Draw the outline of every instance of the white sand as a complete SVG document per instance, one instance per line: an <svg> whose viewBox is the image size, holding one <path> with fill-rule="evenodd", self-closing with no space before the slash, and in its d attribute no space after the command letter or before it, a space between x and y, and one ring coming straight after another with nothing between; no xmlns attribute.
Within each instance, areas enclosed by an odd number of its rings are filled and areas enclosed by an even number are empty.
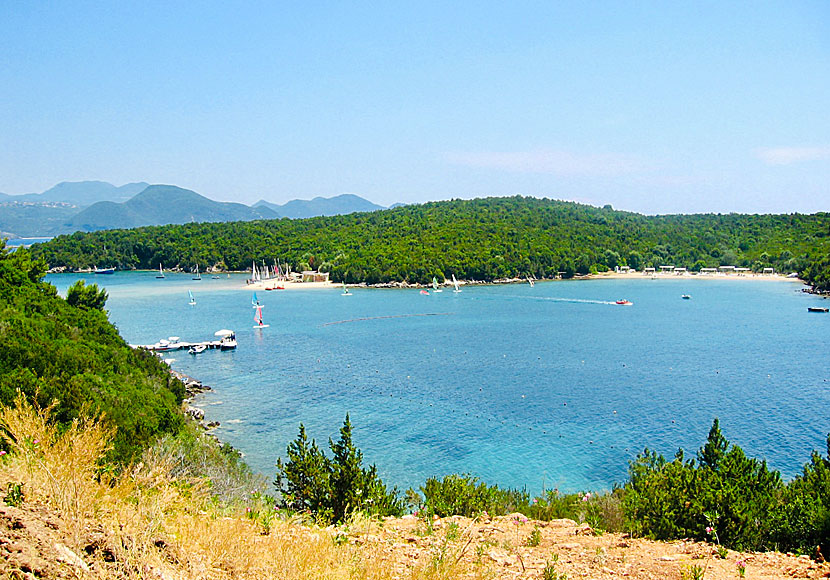
<svg viewBox="0 0 830 580"><path fill-rule="evenodd" d="M331 282L280 282L273 280L266 280L238 287L244 290L257 291L262 290L263 292L267 288L273 288L278 292L282 291L297 290L328 289L336 289L342 286ZM275 289L278 287L282 289Z"/></svg>

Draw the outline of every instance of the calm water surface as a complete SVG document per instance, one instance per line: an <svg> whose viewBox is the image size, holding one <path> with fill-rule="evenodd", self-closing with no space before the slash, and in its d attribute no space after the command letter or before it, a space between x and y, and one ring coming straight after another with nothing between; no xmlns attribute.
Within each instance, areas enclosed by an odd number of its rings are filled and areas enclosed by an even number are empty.
<svg viewBox="0 0 830 580"><path fill-rule="evenodd" d="M568 491L608 488L625 479L628 461L646 446L671 457L679 446L692 453L702 445L714 417L719 417L726 437L788 476L796 474L814 449L823 450L830 427L830 376L827 353L830 315L807 314L807 306L823 303L820 298L803 294L799 283L743 280L644 279L561 281L523 285L465 287L459 295L448 290L424 297L418 290L354 289L348 298L337 290L259 291L269 329L253 329L252 293L244 289L244 275L196 282L183 274L156 281L154 272L85 277L108 288L110 317L128 342L145 345L174 334L190 341L209 339L220 327L236 330L239 346L235 352L169 353L171 366L214 387L194 403L206 410L206 419L222 423L216 434L242 451L253 468L271 476L276 461L303 421L310 435L323 443L336 434L348 411L366 461L376 463L384 479L401 487L418 486L428 477L467 471L488 482L540 491L543 486ZM48 277L61 291L81 276L61 275ZM635 302L631 307L616 306L613 301L623 297ZM198 305L189 307L187 289L193 290Z"/></svg>

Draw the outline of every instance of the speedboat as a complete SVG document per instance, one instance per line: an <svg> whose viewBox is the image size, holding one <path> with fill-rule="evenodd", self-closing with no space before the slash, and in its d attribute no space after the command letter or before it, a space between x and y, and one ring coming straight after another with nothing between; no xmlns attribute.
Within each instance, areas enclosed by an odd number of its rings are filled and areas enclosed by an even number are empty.
<svg viewBox="0 0 830 580"><path fill-rule="evenodd" d="M691 295L685 294L680 297L683 299L688 300L692 297L690 296Z"/></svg>
<svg viewBox="0 0 830 580"><path fill-rule="evenodd" d="M204 344L198 344L193 346L188 350L189 354L195 355L204 352L207 348L208 347Z"/></svg>
<svg viewBox="0 0 830 580"><path fill-rule="evenodd" d="M221 350L231 350L236 348L237 344L235 334L232 330L223 329L216 332L214 336L220 337L218 345Z"/></svg>
<svg viewBox="0 0 830 580"><path fill-rule="evenodd" d="M628 306L629 305L633 305L633 302L630 301L626 299L620 299L615 302L618 305L624 305Z"/></svg>
<svg viewBox="0 0 830 580"><path fill-rule="evenodd" d="M807 308L808 312L821 313L827 313L830 309L823 307L809 307Z"/></svg>

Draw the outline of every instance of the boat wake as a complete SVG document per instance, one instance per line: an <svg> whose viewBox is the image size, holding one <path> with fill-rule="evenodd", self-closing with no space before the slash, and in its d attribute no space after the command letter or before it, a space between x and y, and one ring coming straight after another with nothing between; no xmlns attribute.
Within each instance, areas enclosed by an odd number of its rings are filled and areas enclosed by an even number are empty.
<svg viewBox="0 0 830 580"><path fill-rule="evenodd" d="M548 301L572 303L594 304L603 305L618 305L615 301L596 300L588 299L567 298L532 296L510 295L505 295L502 297L509 298L543 301Z"/></svg>

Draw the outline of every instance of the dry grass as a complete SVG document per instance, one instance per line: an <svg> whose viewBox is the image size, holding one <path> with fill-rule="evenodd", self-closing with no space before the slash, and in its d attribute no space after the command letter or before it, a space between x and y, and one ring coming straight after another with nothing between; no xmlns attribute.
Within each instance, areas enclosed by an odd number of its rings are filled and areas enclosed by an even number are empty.
<svg viewBox="0 0 830 580"><path fill-rule="evenodd" d="M218 503L208 492L211 483L203 479L182 477L181 457L169 452L169 442L154 452L146 453L139 464L117 476L110 474L101 463L114 434L100 419L80 419L61 432L49 420L50 409L35 408L20 395L14 407L0 409L0 431L12 451L0 460L0 482L4 490L9 483L22 484L26 506L44 505L59 514L62 541L93 566L83 573L103 578L278 578L284 580L328 579L385 580L393 577L387 567L380 565L382 546L358 540L375 536L380 530L380 522L356 515L342 528L323 528L298 518L288 518L260 499L249 500L247 508ZM442 556L411 570L411 579L454 578L457 564L448 544Z"/></svg>

